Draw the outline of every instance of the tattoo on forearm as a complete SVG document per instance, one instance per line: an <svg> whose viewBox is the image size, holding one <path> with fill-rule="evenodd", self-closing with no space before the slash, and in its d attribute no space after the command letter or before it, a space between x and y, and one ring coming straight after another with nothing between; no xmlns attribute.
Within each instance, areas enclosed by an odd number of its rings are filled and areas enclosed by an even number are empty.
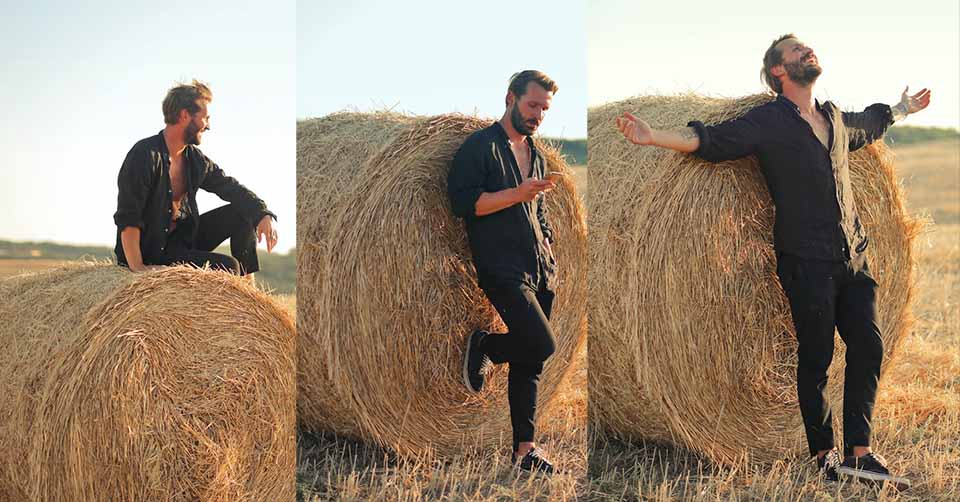
<svg viewBox="0 0 960 502"><path fill-rule="evenodd" d="M696 132L693 128L688 127L681 130L680 133L681 137L688 140L693 139L699 138Z"/></svg>

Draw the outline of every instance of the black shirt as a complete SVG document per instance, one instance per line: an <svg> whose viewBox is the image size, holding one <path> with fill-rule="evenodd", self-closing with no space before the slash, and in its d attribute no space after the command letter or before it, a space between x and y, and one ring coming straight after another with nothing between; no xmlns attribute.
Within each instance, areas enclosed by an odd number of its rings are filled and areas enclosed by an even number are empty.
<svg viewBox="0 0 960 502"><path fill-rule="evenodd" d="M128 153L118 175L118 203L114 219L117 229L115 252L119 265L127 264L122 246L121 233L125 227L133 226L141 229L140 248L144 264L150 264L165 252L170 231L173 207L173 194L169 173L170 167L168 150L162 133L138 141ZM239 207L240 211L253 227L265 215L275 216L257 196L223 171L194 145L188 145L184 151L186 193L183 202L188 207L182 212L192 215L200 215L196 203L196 193L200 188L216 194L222 199ZM178 233L186 235L191 246L199 228L199 218L188 218L178 221L177 225L189 225L193 228L178 229Z"/></svg>
<svg viewBox="0 0 960 502"><path fill-rule="evenodd" d="M687 125L696 129L701 144L694 155L712 162L720 162L755 154L776 209L774 241L776 251L809 259L832 260L849 260L866 250L867 240L859 218L851 187L848 163L848 154L880 138L894 121L890 107L884 104L873 104L860 113L840 112L832 102L816 103L817 110L826 117L830 125L829 148L825 148L793 102L781 95L774 100L754 108L741 117L713 126L706 126L697 120Z"/></svg>
<svg viewBox="0 0 960 502"><path fill-rule="evenodd" d="M547 250L543 240L552 238L552 233L546 219L543 195L530 202L519 203L484 216L476 216L475 204L483 192L491 193L515 187L522 183L522 176L505 131L498 121L490 126L475 132L466 139L454 157L448 176L448 194L454 215L464 218L469 243L480 286L484 288L513 283L523 283L536 290L542 285L551 290L555 279L556 262ZM546 162L530 137L525 138L531 149L532 176L544 179Z"/></svg>

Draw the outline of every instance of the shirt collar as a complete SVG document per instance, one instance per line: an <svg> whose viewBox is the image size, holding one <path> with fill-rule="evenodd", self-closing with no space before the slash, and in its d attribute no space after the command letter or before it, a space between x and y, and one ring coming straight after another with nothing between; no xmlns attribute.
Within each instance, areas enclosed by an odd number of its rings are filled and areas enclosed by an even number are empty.
<svg viewBox="0 0 960 502"><path fill-rule="evenodd" d="M509 145L510 141L508 136L504 128L498 119L490 127L496 131L499 136L505 143ZM525 136L525 139L534 154L536 154L537 150L534 142L532 136Z"/></svg>
<svg viewBox="0 0 960 502"><path fill-rule="evenodd" d="M800 110L798 106L788 98L782 94L778 94L776 100L778 102L789 107L792 110L799 114ZM822 103L817 99L815 97L815 109L818 111L823 111L826 107L827 102Z"/></svg>

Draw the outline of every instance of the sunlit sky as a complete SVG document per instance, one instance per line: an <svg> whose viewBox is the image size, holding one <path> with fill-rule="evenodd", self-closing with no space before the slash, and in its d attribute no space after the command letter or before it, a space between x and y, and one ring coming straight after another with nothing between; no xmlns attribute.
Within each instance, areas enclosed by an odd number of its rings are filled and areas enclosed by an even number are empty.
<svg viewBox="0 0 960 502"><path fill-rule="evenodd" d="M178 1L161 2L6 2L0 24L0 44L3 48L3 77L0 81L0 171L4 183L0 184L0 239L114 245L116 229L112 217L116 209L117 174L125 155L136 141L159 132L164 126L161 103L169 86L196 77L212 86L211 130L204 135L201 149L230 175L255 192L278 216L279 252L295 245L295 1L289 0L268 2ZM214 195L201 191L198 200L201 212L225 203Z"/></svg>
<svg viewBox="0 0 960 502"><path fill-rule="evenodd" d="M540 69L555 79L560 87L540 129L542 135L576 138L586 136L586 41L584 27L586 1L562 0L553 3L498 0L479 2L427 0L400 2L385 0L367 0L351 2L299 2L297 14L297 118L319 117L343 109L375 110L390 109L423 115L458 112L499 119L503 112L508 78L521 69Z"/></svg>
<svg viewBox="0 0 960 502"><path fill-rule="evenodd" d="M960 127L960 16L957 0L876 1L852 0L807 0L800 2L745 1L704 2L658 2L630 0L591 1L587 13L589 84L589 106L593 106L639 94L671 94L690 91L719 96L739 96L764 91L759 75L763 54L773 39L792 31L816 51L824 72L817 84L816 97L832 100L844 109L860 109L874 102L895 103L906 84L915 92L926 86L933 90L930 108L907 118L904 124Z"/></svg>
<svg viewBox="0 0 960 502"><path fill-rule="evenodd" d="M279 215L280 252L295 246L295 119L320 116L344 109L377 110L387 108L419 114L458 112L500 117L508 76L521 69L539 68L556 79L560 87L540 133L571 138L586 136L586 107L639 94L689 92L733 97L763 91L758 72L763 52L774 37L792 30L816 50L824 70L816 95L852 110L879 101L893 104L907 83L915 91L926 85L934 91L930 109L908 118L906 124L960 127L960 14L956 0L899 2L811 0L795 4L744 1L681 3L616 0L543 3L419 1L415 4L377 0L358 2L190 2L178 0L150 6L100 0L81 4L63 1L23 2L6 5L0 23L3 77L0 81L0 175L1 239L112 245L115 237L116 175L126 153L135 142L163 128L160 103L171 84L197 77L213 87L212 130L204 136L203 152L257 194ZM217 197L201 192L201 212L223 204Z"/></svg>

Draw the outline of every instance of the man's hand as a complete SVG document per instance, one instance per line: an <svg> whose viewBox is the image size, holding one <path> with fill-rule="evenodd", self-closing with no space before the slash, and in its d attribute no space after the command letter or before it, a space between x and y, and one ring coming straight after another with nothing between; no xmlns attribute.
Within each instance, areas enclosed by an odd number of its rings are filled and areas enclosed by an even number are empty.
<svg viewBox="0 0 960 502"><path fill-rule="evenodd" d="M926 88L923 89L919 92L911 96L908 95L909 87L908 85L904 90L901 96L901 102L906 104L907 113L910 114L915 113L924 109L929 105L930 99L930 90Z"/></svg>
<svg viewBox="0 0 960 502"><path fill-rule="evenodd" d="M515 193L518 202L528 202L533 200L541 193L546 193L555 188L555 182L548 180L542 180L533 178L529 178L515 188Z"/></svg>
<svg viewBox="0 0 960 502"><path fill-rule="evenodd" d="M892 107L895 120L901 120L910 114L915 113L924 109L929 105L930 99L930 90L925 88L912 96L908 94L909 86L907 86L902 93L900 102Z"/></svg>
<svg viewBox="0 0 960 502"><path fill-rule="evenodd" d="M258 224L256 229L257 233L257 241L261 243L265 235L267 239L267 248L268 252L272 252L273 247L276 245L278 236L276 229L273 228L273 221L271 215L264 215Z"/></svg>
<svg viewBox="0 0 960 502"><path fill-rule="evenodd" d="M651 145L653 142L653 131L647 123L628 112L624 112L622 117L616 119L617 126L626 139L635 144L640 145Z"/></svg>

